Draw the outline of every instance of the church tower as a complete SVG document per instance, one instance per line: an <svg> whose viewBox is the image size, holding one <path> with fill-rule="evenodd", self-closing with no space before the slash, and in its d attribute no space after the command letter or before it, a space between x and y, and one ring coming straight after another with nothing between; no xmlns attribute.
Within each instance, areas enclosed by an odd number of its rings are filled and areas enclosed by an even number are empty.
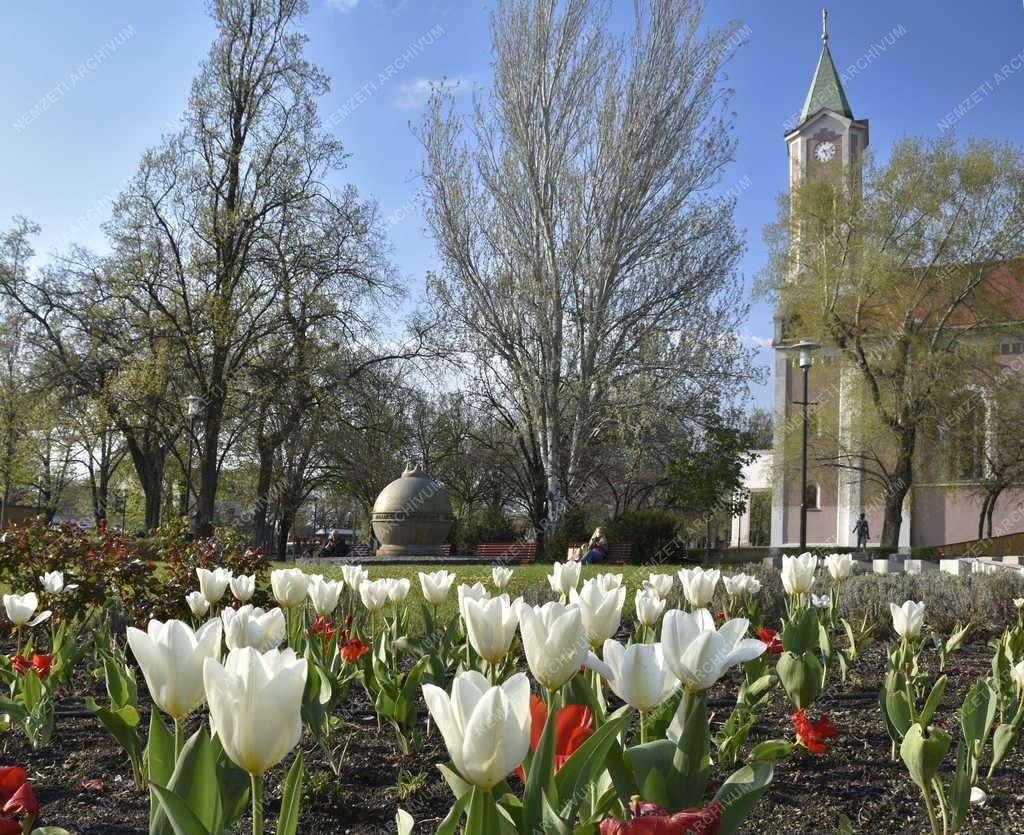
<svg viewBox="0 0 1024 835"><path fill-rule="evenodd" d="M832 469L813 474L808 496L801 497L799 474L794 475L786 460L787 428L801 423L800 406L794 402L801 400L801 373L791 346L805 335L786 333L780 316L775 316L773 346L775 350L774 383L771 546L778 547L797 544L801 499L808 503L808 545L852 545L852 527L865 499L860 477L851 471ZM789 162L789 182L791 188L817 172L849 169L863 153L869 142L868 120L855 119L830 51L827 10L822 12L821 53L795 127L784 133ZM812 382L811 403L820 398L822 409L834 409L841 438L849 442L853 416L856 412L854 376L827 347L816 352L811 377Z"/></svg>
<svg viewBox="0 0 1024 835"><path fill-rule="evenodd" d="M830 168L837 165L847 168L862 154L869 141L868 121L855 119L828 46L827 11L822 10L822 51L795 128L785 134L789 157L791 187L819 167Z"/></svg>

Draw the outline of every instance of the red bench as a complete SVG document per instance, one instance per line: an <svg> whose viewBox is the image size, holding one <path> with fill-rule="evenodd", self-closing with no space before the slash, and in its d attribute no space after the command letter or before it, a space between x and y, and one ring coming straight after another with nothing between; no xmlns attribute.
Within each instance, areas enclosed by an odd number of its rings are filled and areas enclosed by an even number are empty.
<svg viewBox="0 0 1024 835"><path fill-rule="evenodd" d="M625 543L609 543L607 559L604 564L623 565L629 562L632 554L632 543L627 542ZM586 553L589 543L574 543L569 545L567 553L567 559L578 550L581 558Z"/></svg>
<svg viewBox="0 0 1024 835"><path fill-rule="evenodd" d="M521 563L531 563L536 562L536 542L511 542L507 543L479 543L474 556L499 562L512 561L517 561Z"/></svg>

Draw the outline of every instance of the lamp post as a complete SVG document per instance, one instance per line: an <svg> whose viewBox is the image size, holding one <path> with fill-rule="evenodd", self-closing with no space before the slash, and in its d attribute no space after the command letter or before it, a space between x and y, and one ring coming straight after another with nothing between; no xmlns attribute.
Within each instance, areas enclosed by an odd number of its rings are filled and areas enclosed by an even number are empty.
<svg viewBox="0 0 1024 835"><path fill-rule="evenodd" d="M812 352L821 346L808 339L804 339L791 347L799 352L798 363L803 373L803 399L796 402L802 406L802 450L801 473L801 490L799 543L800 551L805 552L807 545L807 482L808 460L808 415L809 395L809 370L813 363Z"/></svg>
<svg viewBox="0 0 1024 835"><path fill-rule="evenodd" d="M121 534L124 535L126 528L126 515L128 492L128 485L127 481L121 481L118 485L118 489L120 493L121 503Z"/></svg>
<svg viewBox="0 0 1024 835"><path fill-rule="evenodd" d="M185 489L185 515L191 532L191 518L190 505L192 482L193 450L193 444L195 437L195 422L202 408L203 400L201 396L192 394L186 398L188 421L188 444L187 465Z"/></svg>

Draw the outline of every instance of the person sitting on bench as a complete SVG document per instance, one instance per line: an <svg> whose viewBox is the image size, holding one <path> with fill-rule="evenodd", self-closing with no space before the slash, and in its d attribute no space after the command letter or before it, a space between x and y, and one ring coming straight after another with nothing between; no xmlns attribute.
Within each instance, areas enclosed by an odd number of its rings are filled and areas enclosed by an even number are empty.
<svg viewBox="0 0 1024 835"><path fill-rule="evenodd" d="M582 558L581 563L588 564L604 561L608 556L608 542L602 528L598 527L595 530L590 540L587 552Z"/></svg>

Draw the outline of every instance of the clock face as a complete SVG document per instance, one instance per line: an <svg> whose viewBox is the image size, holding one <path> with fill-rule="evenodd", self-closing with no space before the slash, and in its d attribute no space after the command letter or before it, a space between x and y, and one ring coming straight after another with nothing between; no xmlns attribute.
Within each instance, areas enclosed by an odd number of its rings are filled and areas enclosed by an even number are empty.
<svg viewBox="0 0 1024 835"><path fill-rule="evenodd" d="M830 141L824 141L817 144L814 150L814 157L820 162L827 162L833 159L836 153L836 147L834 143Z"/></svg>

